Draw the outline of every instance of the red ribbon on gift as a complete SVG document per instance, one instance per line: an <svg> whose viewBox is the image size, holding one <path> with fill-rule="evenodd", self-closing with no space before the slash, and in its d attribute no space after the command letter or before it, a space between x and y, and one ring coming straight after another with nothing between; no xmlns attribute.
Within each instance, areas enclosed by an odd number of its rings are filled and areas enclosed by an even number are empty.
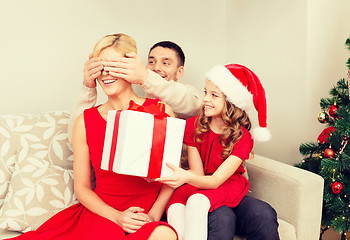
<svg viewBox="0 0 350 240"><path fill-rule="evenodd" d="M165 104L161 102L157 102L156 104L152 104L147 106L144 106L136 104L132 99L129 104L129 106L128 110L132 110L137 111L149 113L155 116L163 118L165 117L169 117L169 116L165 111Z"/></svg>
<svg viewBox="0 0 350 240"><path fill-rule="evenodd" d="M146 106L142 106L137 104L131 100L129 104L128 110L143 112L152 114L154 117L154 124L153 129L152 144L150 158L149 167L147 177L152 178L156 178L160 176L162 167L165 140L166 136L167 119L165 118L169 116L165 111L165 105L159 102L156 104ZM116 143L118 134L118 130L120 115L122 110L116 112L111 148L109 165L108 169L112 172L116 147Z"/></svg>

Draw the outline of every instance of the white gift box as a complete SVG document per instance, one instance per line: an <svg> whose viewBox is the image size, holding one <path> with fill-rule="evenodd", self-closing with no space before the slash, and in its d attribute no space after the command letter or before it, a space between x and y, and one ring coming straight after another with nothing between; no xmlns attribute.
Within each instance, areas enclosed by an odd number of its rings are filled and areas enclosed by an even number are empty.
<svg viewBox="0 0 350 240"><path fill-rule="evenodd" d="M169 117L160 118L149 113L130 110L115 111L109 111L107 122L101 169L112 171L116 173L137 176L154 178L159 177L170 176L173 172L170 168L166 166L167 162L179 167L185 124L185 120Z"/></svg>

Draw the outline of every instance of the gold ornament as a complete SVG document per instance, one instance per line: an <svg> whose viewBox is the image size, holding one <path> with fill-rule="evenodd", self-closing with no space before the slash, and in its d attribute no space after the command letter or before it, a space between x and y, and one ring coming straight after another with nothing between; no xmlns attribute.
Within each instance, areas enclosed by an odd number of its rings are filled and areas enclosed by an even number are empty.
<svg viewBox="0 0 350 240"><path fill-rule="evenodd" d="M323 111L319 113L318 116L318 120L320 123L324 123L328 122L329 118L329 115L324 111Z"/></svg>

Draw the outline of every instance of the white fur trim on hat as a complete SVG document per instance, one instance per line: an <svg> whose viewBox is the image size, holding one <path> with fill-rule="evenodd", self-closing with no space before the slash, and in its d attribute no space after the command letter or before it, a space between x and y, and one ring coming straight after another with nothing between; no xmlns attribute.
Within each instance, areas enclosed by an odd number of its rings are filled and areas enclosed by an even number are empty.
<svg viewBox="0 0 350 240"><path fill-rule="evenodd" d="M243 110L248 111L254 109L253 96L247 89L225 66L221 65L217 65L207 72L205 76L208 80L212 81L226 96L228 101L232 103Z"/></svg>
<svg viewBox="0 0 350 240"><path fill-rule="evenodd" d="M271 134L267 128L257 127L251 131L252 133L252 138L257 142L266 142L270 140L271 138Z"/></svg>

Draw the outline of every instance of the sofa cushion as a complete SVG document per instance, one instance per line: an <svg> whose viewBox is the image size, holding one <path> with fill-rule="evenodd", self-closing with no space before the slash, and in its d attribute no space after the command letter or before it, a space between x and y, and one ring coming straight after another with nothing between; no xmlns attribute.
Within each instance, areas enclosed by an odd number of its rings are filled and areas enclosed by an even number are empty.
<svg viewBox="0 0 350 240"><path fill-rule="evenodd" d="M5 229L0 229L0 239L4 239L11 238L21 235L23 233L13 231L3 230Z"/></svg>
<svg viewBox="0 0 350 240"><path fill-rule="evenodd" d="M279 228L278 228L280 239L287 240L296 240L296 230L294 226L287 222L280 219L278 220L279 224Z"/></svg>
<svg viewBox="0 0 350 240"><path fill-rule="evenodd" d="M17 123L18 119L12 117L6 116L0 116L0 207L1 207L6 196L12 173L13 173L15 160L17 157L18 135L15 134L22 129L15 127L19 125Z"/></svg>
<svg viewBox="0 0 350 240"><path fill-rule="evenodd" d="M0 228L15 231L20 231L24 232L35 229L54 214L74 203L75 198L73 192L73 180L71 170L66 170L60 167L54 165L44 160L32 159L31 162L23 162L15 165L15 170L12 177L7 196L0 211Z"/></svg>
<svg viewBox="0 0 350 240"><path fill-rule="evenodd" d="M11 118L15 129L22 129L15 134L18 137L17 154L14 160L13 171L7 194L0 212L0 228L16 231L25 231L36 229L40 224L59 211L75 203L75 197L73 191L73 176L72 167L73 159L71 147L67 139L67 128L69 119L69 115L65 112L59 112L54 112L17 116Z"/></svg>

